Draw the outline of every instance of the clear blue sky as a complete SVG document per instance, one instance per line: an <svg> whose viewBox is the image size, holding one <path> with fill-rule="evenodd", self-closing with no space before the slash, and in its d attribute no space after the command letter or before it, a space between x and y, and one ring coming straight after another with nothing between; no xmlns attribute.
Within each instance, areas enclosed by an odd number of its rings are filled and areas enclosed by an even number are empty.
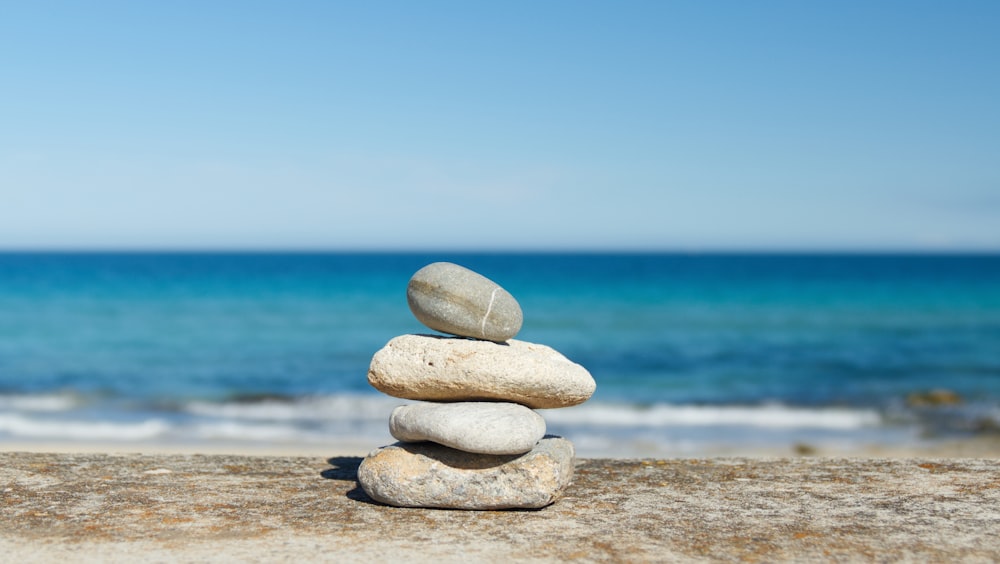
<svg viewBox="0 0 1000 564"><path fill-rule="evenodd" d="M0 248L609 249L1000 250L1000 3L996 1L607 1L477 2L189 1L145 2L0 0Z"/></svg>

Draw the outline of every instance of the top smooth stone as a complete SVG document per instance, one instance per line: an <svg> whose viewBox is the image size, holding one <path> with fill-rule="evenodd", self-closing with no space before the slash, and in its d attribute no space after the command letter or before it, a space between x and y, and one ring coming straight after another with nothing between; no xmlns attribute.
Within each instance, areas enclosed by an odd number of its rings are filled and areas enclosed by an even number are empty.
<svg viewBox="0 0 1000 564"><path fill-rule="evenodd" d="M455 264L446 262L437 262L423 267L412 276L407 288L407 299L411 311L421 323L433 330L455 335L498 342L503 342L514 337L523 325L523 315L520 306L514 297L496 283L471 270Z"/></svg>

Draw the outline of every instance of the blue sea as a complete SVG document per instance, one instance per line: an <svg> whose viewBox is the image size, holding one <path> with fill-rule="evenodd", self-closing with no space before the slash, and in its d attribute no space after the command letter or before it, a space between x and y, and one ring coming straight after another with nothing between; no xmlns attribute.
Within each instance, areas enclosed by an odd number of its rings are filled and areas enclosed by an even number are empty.
<svg viewBox="0 0 1000 564"><path fill-rule="evenodd" d="M411 274L432 261L452 261L477 271L507 288L523 306L524 326L516 338L548 345L589 369L599 386L591 401L577 407L542 411L551 432L572 439L581 455L689 455L720 448L905 444L993 432L1000 428L1000 255L777 254L333 253L31 253L0 253L0 443L95 441L140 446L158 444L334 444L345 438L370 442L372 447L391 442L386 426L392 407L407 402L379 394L366 383L370 357L395 335L428 332L409 312L404 292ZM920 393L948 389L960 401L939 406L917 401Z"/></svg>

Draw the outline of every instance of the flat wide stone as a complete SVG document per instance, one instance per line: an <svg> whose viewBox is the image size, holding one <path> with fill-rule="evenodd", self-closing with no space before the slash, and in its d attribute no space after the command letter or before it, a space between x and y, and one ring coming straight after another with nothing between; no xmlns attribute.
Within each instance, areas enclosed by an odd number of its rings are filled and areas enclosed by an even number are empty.
<svg viewBox="0 0 1000 564"><path fill-rule="evenodd" d="M430 441L471 453L494 454L522 454L531 450L544 435L546 427L545 420L537 413L521 404L501 402L458 402L454 403L421 403L396 407L390 418L390 432L394 438L406 442Z"/></svg>
<svg viewBox="0 0 1000 564"><path fill-rule="evenodd" d="M570 482L573 474L574 447L568 440L558 437L543 438L529 453L518 456L472 454L433 443L399 443L377 449L366 457L358 469L358 480L365 492L375 500L392 506L482 510L523 508L528 509L545 507L555 501Z"/></svg>
<svg viewBox="0 0 1000 564"><path fill-rule="evenodd" d="M596 387L594 379L585 368L547 346L512 339L505 343L425 335L403 335L393 339L373 356L368 374L369 383L383 393L405 399L439 401L487 401L494 400L516 402L536 409L566 407L579 404L590 398Z"/></svg>
<svg viewBox="0 0 1000 564"><path fill-rule="evenodd" d="M410 309L420 322L434 330L461 336L496 341L505 341L515 336L522 326L523 316L520 306L514 297L496 283L471 270L455 264L446 262L438 262L426 266L413 275L407 287L407 298Z"/></svg>

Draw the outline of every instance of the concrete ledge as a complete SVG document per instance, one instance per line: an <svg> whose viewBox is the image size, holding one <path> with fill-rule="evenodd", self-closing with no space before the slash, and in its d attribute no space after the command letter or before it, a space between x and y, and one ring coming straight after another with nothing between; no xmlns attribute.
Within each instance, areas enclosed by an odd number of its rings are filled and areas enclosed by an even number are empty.
<svg viewBox="0 0 1000 564"><path fill-rule="evenodd" d="M335 559L339 561L365 561L388 557L418 561L540 561L788 560L819 559L880 560L1000 560L1000 461L983 459L844 459L578 460L574 483L560 502L539 511L474 512L391 508L372 503L356 485L357 457L323 459L278 457L0 453L0 551L7 561L107 561L144 560L199 561Z"/></svg>

